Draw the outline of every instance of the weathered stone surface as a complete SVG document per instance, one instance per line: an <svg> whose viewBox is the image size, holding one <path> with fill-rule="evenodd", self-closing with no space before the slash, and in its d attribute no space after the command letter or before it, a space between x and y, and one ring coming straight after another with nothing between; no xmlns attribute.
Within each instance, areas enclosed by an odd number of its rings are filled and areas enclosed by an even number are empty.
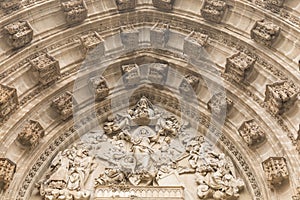
<svg viewBox="0 0 300 200"><path fill-rule="evenodd" d="M69 92L67 91L53 100L51 105L56 111L61 116L62 120L66 120L72 116L73 114L73 104L77 103L75 101L75 99L73 103L73 95Z"/></svg>
<svg viewBox="0 0 300 200"><path fill-rule="evenodd" d="M4 27L4 33L7 38L7 41L9 45L16 49L19 48L20 48L28 44L32 41L33 37L33 30L30 25L27 21L19 21L12 23Z"/></svg>
<svg viewBox="0 0 300 200"><path fill-rule="evenodd" d="M74 24L82 22L87 18L88 10L84 0L61 0L61 6L66 18L67 23L70 24Z"/></svg>
<svg viewBox="0 0 300 200"><path fill-rule="evenodd" d="M153 1L153 6L159 9L163 10L168 11L173 9L173 7L175 0L153 0L152 3Z"/></svg>
<svg viewBox="0 0 300 200"><path fill-rule="evenodd" d="M297 187L297 194L292 197L292 200L300 200L300 187Z"/></svg>
<svg viewBox="0 0 300 200"><path fill-rule="evenodd" d="M289 174L285 158L281 157L270 157L262 163L263 169L266 175L268 183L271 188L280 186L284 183L283 182L289 179Z"/></svg>
<svg viewBox="0 0 300 200"><path fill-rule="evenodd" d="M223 116L221 115L227 116L228 112L229 113L233 106L233 101L228 98L227 97L225 92L219 92L221 93L214 94L207 104L208 108L209 111L216 116Z"/></svg>
<svg viewBox="0 0 300 200"><path fill-rule="evenodd" d="M278 115L282 114L287 111L293 106L297 99L297 97L299 93L299 89L294 85L292 85L286 81L282 81L284 82L276 82L272 84L270 84L266 86L265 96L265 100L264 100L267 104L270 110L273 114Z"/></svg>
<svg viewBox="0 0 300 200"><path fill-rule="evenodd" d="M19 103L18 101L17 90L14 88L13 88L3 85L0 84L0 122L2 122L8 118L16 109L17 108Z"/></svg>
<svg viewBox="0 0 300 200"><path fill-rule="evenodd" d="M182 81L179 87L179 90L181 94L185 97L197 96L196 95L196 91L200 82L200 79L197 77L191 74L187 74Z"/></svg>
<svg viewBox="0 0 300 200"><path fill-rule="evenodd" d="M203 48L207 45L208 39L208 35L203 34L193 31L184 39L183 53L187 55L194 59L208 59L208 54L207 54L205 49Z"/></svg>
<svg viewBox="0 0 300 200"><path fill-rule="evenodd" d="M19 9L21 5L21 0L0 0L0 7L6 12L8 12Z"/></svg>
<svg viewBox="0 0 300 200"><path fill-rule="evenodd" d="M60 68L58 60L57 60L53 57L47 53L37 53L34 57L29 59L29 63L30 63L34 73L38 76L39 82L43 84L44 85L46 85L50 83L53 83L59 78L60 74Z"/></svg>
<svg viewBox="0 0 300 200"><path fill-rule="evenodd" d="M94 93L96 102L97 101L100 101L106 98L109 94L109 89L106 80L105 81L104 77L92 77L89 82L89 86L90 90Z"/></svg>
<svg viewBox="0 0 300 200"><path fill-rule="evenodd" d="M148 74L148 80L152 83L158 86L159 86L163 87L165 84L167 79L168 73L168 65L166 64L156 63L152 63L154 64L150 64Z"/></svg>
<svg viewBox="0 0 300 200"><path fill-rule="evenodd" d="M129 25L127 26L123 26L120 28L121 34L121 40L126 50L127 49L137 49L139 44L139 32L133 25Z"/></svg>
<svg viewBox="0 0 300 200"><path fill-rule="evenodd" d="M169 39L169 28L170 28L168 24L165 24L157 22L150 30L150 41L152 46L155 47L160 48L164 47L167 43Z"/></svg>
<svg viewBox="0 0 300 200"><path fill-rule="evenodd" d="M274 43L276 39L279 35L280 31L280 27L279 27L271 22L267 21L264 19L263 19L256 22L251 31L251 38L258 43L259 43L268 47L269 47Z"/></svg>
<svg viewBox="0 0 300 200"><path fill-rule="evenodd" d="M0 158L0 191L8 189L9 186L12 180L16 170L16 164L10 160L6 158Z"/></svg>
<svg viewBox="0 0 300 200"><path fill-rule="evenodd" d="M117 7L119 11L130 11L135 9L136 5L136 0L116 0Z"/></svg>
<svg viewBox="0 0 300 200"><path fill-rule="evenodd" d="M238 53L233 55L230 57L226 59L225 73L236 82L242 82L249 76L253 69L254 68L255 60L249 56L242 52L238 52Z"/></svg>
<svg viewBox="0 0 300 200"><path fill-rule="evenodd" d="M220 23L223 18L227 7L226 2L225 2L222 0L205 0L203 7L201 9L201 14L203 18L209 21L217 23Z"/></svg>
<svg viewBox="0 0 300 200"><path fill-rule="evenodd" d="M285 1L286 0L266 0L265 2L267 6L272 6L270 7L274 6L278 7L282 7Z"/></svg>
<svg viewBox="0 0 300 200"><path fill-rule="evenodd" d="M17 141L24 146L30 148L37 146L39 143L41 138L44 137L45 132L43 127L42 127L38 121L30 120L30 121L26 123L21 132L18 134Z"/></svg>
<svg viewBox="0 0 300 200"><path fill-rule="evenodd" d="M85 53L86 54L90 52L91 51L96 48L96 52L92 52L95 54L99 56L103 55L105 54L105 50L104 41L102 37L96 32L90 32L90 33L81 37L80 38L81 43L83 50Z"/></svg>
<svg viewBox="0 0 300 200"><path fill-rule="evenodd" d="M128 65L123 65L121 68L123 77L123 81L125 85L125 86L129 87L137 85L140 81L141 80L140 73L140 69L138 65L136 64L130 64Z"/></svg>
<svg viewBox="0 0 300 200"><path fill-rule="evenodd" d="M254 119L253 119L243 122L243 123L238 130L239 134L247 144L249 146L253 146L258 145L265 141L266 137L265 133L262 129Z"/></svg>

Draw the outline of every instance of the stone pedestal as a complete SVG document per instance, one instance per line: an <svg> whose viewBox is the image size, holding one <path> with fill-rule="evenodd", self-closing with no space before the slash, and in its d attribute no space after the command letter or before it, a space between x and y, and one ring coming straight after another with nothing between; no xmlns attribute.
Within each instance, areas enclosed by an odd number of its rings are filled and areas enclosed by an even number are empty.
<svg viewBox="0 0 300 200"><path fill-rule="evenodd" d="M196 96L196 91L200 82L199 78L191 74L187 74L182 81L179 87L179 90L181 94L185 97L189 97Z"/></svg>
<svg viewBox="0 0 300 200"><path fill-rule="evenodd" d="M243 122L243 123L238 130L239 134L247 144L250 147L258 145L265 141L266 138L265 133L262 129L257 123L254 119L253 119Z"/></svg>
<svg viewBox="0 0 300 200"><path fill-rule="evenodd" d="M127 65L123 65L121 68L122 72L123 81L126 87L131 87L136 85L140 83L141 76L140 71L140 69L138 65L136 64L131 64Z"/></svg>
<svg viewBox="0 0 300 200"><path fill-rule="evenodd" d="M279 35L280 31L280 28L276 25L271 22L267 21L263 19L264 20L257 21L253 27L251 31L251 38L258 43L266 46L269 47L273 44Z"/></svg>
<svg viewBox="0 0 300 200"><path fill-rule="evenodd" d="M156 85L162 87L165 85L167 79L168 73L168 65L166 64L154 63L149 66L148 77L148 79L151 83Z"/></svg>
<svg viewBox="0 0 300 200"><path fill-rule="evenodd" d="M96 102L97 101L100 101L106 98L109 94L109 89L106 80L105 81L104 77L94 77L90 79L89 84L90 91L94 93Z"/></svg>
<svg viewBox="0 0 300 200"><path fill-rule="evenodd" d="M120 30L121 32L121 39L123 46L124 44L125 49L137 49L139 44L139 31L132 26L134 25L130 25L128 26L122 26Z"/></svg>
<svg viewBox="0 0 300 200"><path fill-rule="evenodd" d="M71 93L67 91L53 100L51 105L55 110L61 116L62 120L66 120L72 116L73 114L73 104L76 104L75 99L73 103L73 97L72 93Z"/></svg>
<svg viewBox="0 0 300 200"><path fill-rule="evenodd" d="M45 132L43 128L38 121L30 120L30 121L26 123L21 132L18 134L17 141L24 146L30 148L34 147L38 145L41 138L44 137Z"/></svg>
<svg viewBox="0 0 300 200"><path fill-rule="evenodd" d="M3 85L0 84L0 122L2 122L8 118L17 108L18 107L18 103L17 90L14 88L13 88Z"/></svg>
<svg viewBox="0 0 300 200"><path fill-rule="evenodd" d="M95 49L95 52L93 51L93 54L98 56L102 56L105 54L105 50L104 41L100 35L96 32L90 32L90 33L81 37L80 38L81 43L82 47L84 53L87 54L90 52Z"/></svg>
<svg viewBox="0 0 300 200"><path fill-rule="evenodd" d="M207 35L192 31L184 40L183 52L187 55L194 59L200 59L198 60L204 59L208 59L208 57L205 49L204 48L207 44L208 40L208 36Z"/></svg>
<svg viewBox="0 0 300 200"><path fill-rule="evenodd" d="M233 106L233 101L226 97L226 93L225 92L221 92L212 96L212 97L207 104L208 108L208 109L214 116L219 117L223 116L227 116L231 110Z"/></svg>
<svg viewBox="0 0 300 200"><path fill-rule="evenodd" d="M32 41L33 37L33 30L30 25L27 21L17 21L19 22L15 22L4 27L4 33L7 39L9 45L15 49L20 48L28 44Z"/></svg>
<svg viewBox="0 0 300 200"><path fill-rule="evenodd" d="M87 18L88 10L84 0L61 0L61 6L66 18L67 23L70 24L74 24L82 22Z"/></svg>
<svg viewBox="0 0 300 200"><path fill-rule="evenodd" d="M6 158L0 158L0 191L8 189L9 186L12 180L16 170L16 164L14 163L10 160Z"/></svg>
<svg viewBox="0 0 300 200"><path fill-rule="evenodd" d="M201 9L201 14L203 18L209 21L217 23L220 23L223 18L227 7L226 2L225 2L222 0L205 0L203 7Z"/></svg>
<svg viewBox="0 0 300 200"><path fill-rule="evenodd" d="M156 48L163 48L167 43L169 39L169 25L167 24L160 23L156 23L150 30L150 41L152 46Z"/></svg>

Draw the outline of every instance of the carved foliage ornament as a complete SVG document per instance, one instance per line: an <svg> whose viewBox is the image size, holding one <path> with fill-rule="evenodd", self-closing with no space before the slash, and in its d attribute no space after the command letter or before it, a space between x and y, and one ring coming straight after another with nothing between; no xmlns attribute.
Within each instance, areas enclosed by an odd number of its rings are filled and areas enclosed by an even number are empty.
<svg viewBox="0 0 300 200"><path fill-rule="evenodd" d="M243 123L238 130L238 131L240 135L247 144L248 146L252 146L260 144L266 139L265 133L262 129L254 119L247 121L243 122Z"/></svg>
<svg viewBox="0 0 300 200"><path fill-rule="evenodd" d="M227 6L225 1L221 0L205 0L203 7L201 9L201 14L203 18L209 21L217 23L220 23L222 19L224 16Z"/></svg>
<svg viewBox="0 0 300 200"><path fill-rule="evenodd" d="M18 106L19 102L18 104L17 90L14 88L13 88L6 86L0 84L0 122L2 122L8 118Z"/></svg>
<svg viewBox="0 0 300 200"><path fill-rule="evenodd" d="M16 170L16 164L14 163L10 160L6 158L0 158L0 190L4 190L8 189L9 186L12 180Z"/></svg>
<svg viewBox="0 0 300 200"><path fill-rule="evenodd" d="M45 132L43 128L38 121L30 120L31 121L27 122L22 130L18 135L17 139L19 143L26 147L32 148L33 147L37 146L41 138L44 137Z"/></svg>
<svg viewBox="0 0 300 200"><path fill-rule="evenodd" d="M84 1L85 0L61 0L61 6L66 18L67 23L72 24L83 22L87 17L88 11L87 7Z"/></svg>
<svg viewBox="0 0 300 200"><path fill-rule="evenodd" d="M261 20L256 22L254 26L251 31L251 38L256 41L256 42L266 46L269 47L274 43L276 39L279 35L280 31L280 27L279 27L271 22L268 21L264 19Z"/></svg>
<svg viewBox="0 0 300 200"><path fill-rule="evenodd" d="M97 101L100 101L106 98L109 94L109 89L106 80L105 81L104 77L94 77L90 79L89 84L90 91L94 93L96 102Z"/></svg>
<svg viewBox="0 0 300 200"><path fill-rule="evenodd" d="M74 103L76 103L74 99L74 102L73 101L73 97L72 93L68 92L66 92L56 98L52 101L51 106L52 107L56 110L57 113L61 115L62 120L66 120L73 115L73 103Z"/></svg>

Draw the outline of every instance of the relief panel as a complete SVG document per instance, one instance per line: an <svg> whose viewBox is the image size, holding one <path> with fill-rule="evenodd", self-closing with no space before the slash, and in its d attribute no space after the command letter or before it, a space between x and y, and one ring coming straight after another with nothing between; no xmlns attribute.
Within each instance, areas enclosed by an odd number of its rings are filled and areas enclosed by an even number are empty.
<svg viewBox="0 0 300 200"><path fill-rule="evenodd" d="M152 83L158 86L163 87L165 84L167 79L168 73L168 66L167 64L153 63L154 64L150 64L149 69L148 76L148 80Z"/></svg>

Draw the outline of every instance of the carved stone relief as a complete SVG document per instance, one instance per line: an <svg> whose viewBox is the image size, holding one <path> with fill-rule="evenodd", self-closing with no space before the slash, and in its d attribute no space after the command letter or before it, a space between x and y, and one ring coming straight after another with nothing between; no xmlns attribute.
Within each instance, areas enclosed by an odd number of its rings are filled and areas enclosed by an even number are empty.
<svg viewBox="0 0 300 200"><path fill-rule="evenodd" d="M222 0L205 0L203 7L201 9L201 14L203 18L209 21L217 23L220 23L223 18L227 8L226 2L225 2Z"/></svg>
<svg viewBox="0 0 300 200"><path fill-rule="evenodd" d="M13 88L3 85L0 84L0 122L2 122L8 118L17 108L19 103L18 104L17 90L14 88Z"/></svg>
<svg viewBox="0 0 300 200"><path fill-rule="evenodd" d="M9 45L15 49L22 47L28 44L32 41L33 37L33 30L29 23L26 21L18 21L13 23L12 23L4 27L4 34L6 35L7 39Z"/></svg>
<svg viewBox="0 0 300 200"><path fill-rule="evenodd" d="M153 0L153 6L159 9L163 10L168 11L173 9L173 7L175 0Z"/></svg>
<svg viewBox="0 0 300 200"><path fill-rule="evenodd" d="M136 0L116 0L117 7L119 11L127 11L134 10L136 6Z"/></svg>
<svg viewBox="0 0 300 200"><path fill-rule="evenodd" d="M100 55L104 55L105 51L104 42L103 38L96 32L90 32L90 33L81 37L80 38L81 43L83 50L85 53L86 54L96 48L97 48L97 51L95 53L100 56Z"/></svg>
<svg viewBox="0 0 300 200"><path fill-rule="evenodd" d="M139 32L133 25L129 25L127 26L123 26L120 28L121 34L121 39L122 43L125 47L125 49L137 49L139 44Z"/></svg>
<svg viewBox="0 0 300 200"><path fill-rule="evenodd" d="M292 200L300 200L300 187L297 187L297 195L294 195L292 198Z"/></svg>
<svg viewBox="0 0 300 200"><path fill-rule="evenodd" d="M170 28L168 24L164 24L164 23L157 22L150 30L150 41L152 46L154 47L161 48L165 46L168 42L169 38L169 28Z"/></svg>
<svg viewBox="0 0 300 200"><path fill-rule="evenodd" d="M9 12L19 9L21 5L21 0L0 0L0 6L5 12Z"/></svg>
<svg viewBox="0 0 300 200"><path fill-rule="evenodd" d="M168 74L168 66L167 64L153 63L154 64L150 64L148 74L148 80L152 83L158 86L164 86L166 82Z"/></svg>
<svg viewBox="0 0 300 200"><path fill-rule="evenodd" d="M8 189L9 186L12 180L16 170L16 164L14 163L10 160L6 158L0 158L0 191Z"/></svg>
<svg viewBox="0 0 300 200"><path fill-rule="evenodd" d="M184 96L182 97L190 97L194 95L196 96L196 92L199 84L200 83L200 79L197 77L191 74L187 74L184 78L180 84L179 89L180 93Z"/></svg>
<svg viewBox="0 0 300 200"><path fill-rule="evenodd" d="M299 89L294 85L293 85L286 81L282 81L284 82L276 82L272 84L270 84L266 86L265 97L265 101L270 110L273 114L278 115L282 114L291 108L294 104L297 99L297 97L299 93Z"/></svg>
<svg viewBox="0 0 300 200"><path fill-rule="evenodd" d="M131 64L127 65L123 65L121 68L123 77L123 81L126 87L131 87L139 83L141 79L140 76L140 67L136 64Z"/></svg>
<svg viewBox="0 0 300 200"><path fill-rule="evenodd" d="M283 182L289 179L289 174L285 158L281 157L270 157L262 163L263 169L266 175L266 177L270 187L272 188L280 186L284 183Z"/></svg>
<svg viewBox="0 0 300 200"><path fill-rule="evenodd" d="M206 45L207 47L208 39L208 35L193 31L184 39L183 53L187 55L194 59L196 59L201 58L199 59L206 58L207 60L207 54L204 48Z"/></svg>
<svg viewBox="0 0 300 200"><path fill-rule="evenodd" d="M272 8L273 7L283 7L283 5L285 1L286 0L267 0L265 1L266 5L267 6Z"/></svg>
<svg viewBox="0 0 300 200"><path fill-rule="evenodd" d="M88 10L84 0L61 0L61 7L65 15L67 23L70 24L74 24L82 22L87 18Z"/></svg>
<svg viewBox="0 0 300 200"><path fill-rule="evenodd" d="M262 129L254 119L247 121L243 122L243 123L238 130L239 134L247 144L249 146L255 146L260 144L265 141L266 137L265 133Z"/></svg>
<svg viewBox="0 0 300 200"><path fill-rule="evenodd" d="M94 93L96 102L97 101L100 101L106 98L109 94L109 89L106 80L105 81L104 77L92 77L89 82L89 86L90 90Z"/></svg>
<svg viewBox="0 0 300 200"><path fill-rule="evenodd" d="M208 108L208 109L213 115L218 116L222 116L223 112L224 113L226 117L231 110L233 106L233 104L232 100L227 97L226 96L225 92L221 92L212 96L212 97L207 104Z"/></svg>
<svg viewBox="0 0 300 200"><path fill-rule="evenodd" d="M51 104L51 107L53 107L57 113L61 115L62 120L66 120L72 116L73 114L73 103L74 103L76 103L74 99L74 102L73 101L73 95L69 92L67 91L53 100Z"/></svg>
<svg viewBox="0 0 300 200"><path fill-rule="evenodd" d="M280 31L280 27L279 27L271 22L264 19L257 21L251 31L251 38L256 42L269 47L274 43L276 39L279 35Z"/></svg>
<svg viewBox="0 0 300 200"><path fill-rule="evenodd" d="M37 74L40 84L41 82L44 86L45 85L53 83L59 78L60 74L60 68L59 63L55 58L51 56L47 53L38 53L32 58L28 60L31 65L33 72Z"/></svg>
<svg viewBox="0 0 300 200"><path fill-rule="evenodd" d="M41 138L44 137L45 132L43 128L38 121L30 120L30 121L26 123L21 132L18 134L17 141L24 146L30 148L32 148L38 145Z"/></svg>
<svg viewBox="0 0 300 200"><path fill-rule="evenodd" d="M238 52L238 53L233 55L230 57L226 59L225 73L231 77L234 80L238 82L242 82L249 76L253 69L254 68L255 60L249 56L242 52Z"/></svg>

